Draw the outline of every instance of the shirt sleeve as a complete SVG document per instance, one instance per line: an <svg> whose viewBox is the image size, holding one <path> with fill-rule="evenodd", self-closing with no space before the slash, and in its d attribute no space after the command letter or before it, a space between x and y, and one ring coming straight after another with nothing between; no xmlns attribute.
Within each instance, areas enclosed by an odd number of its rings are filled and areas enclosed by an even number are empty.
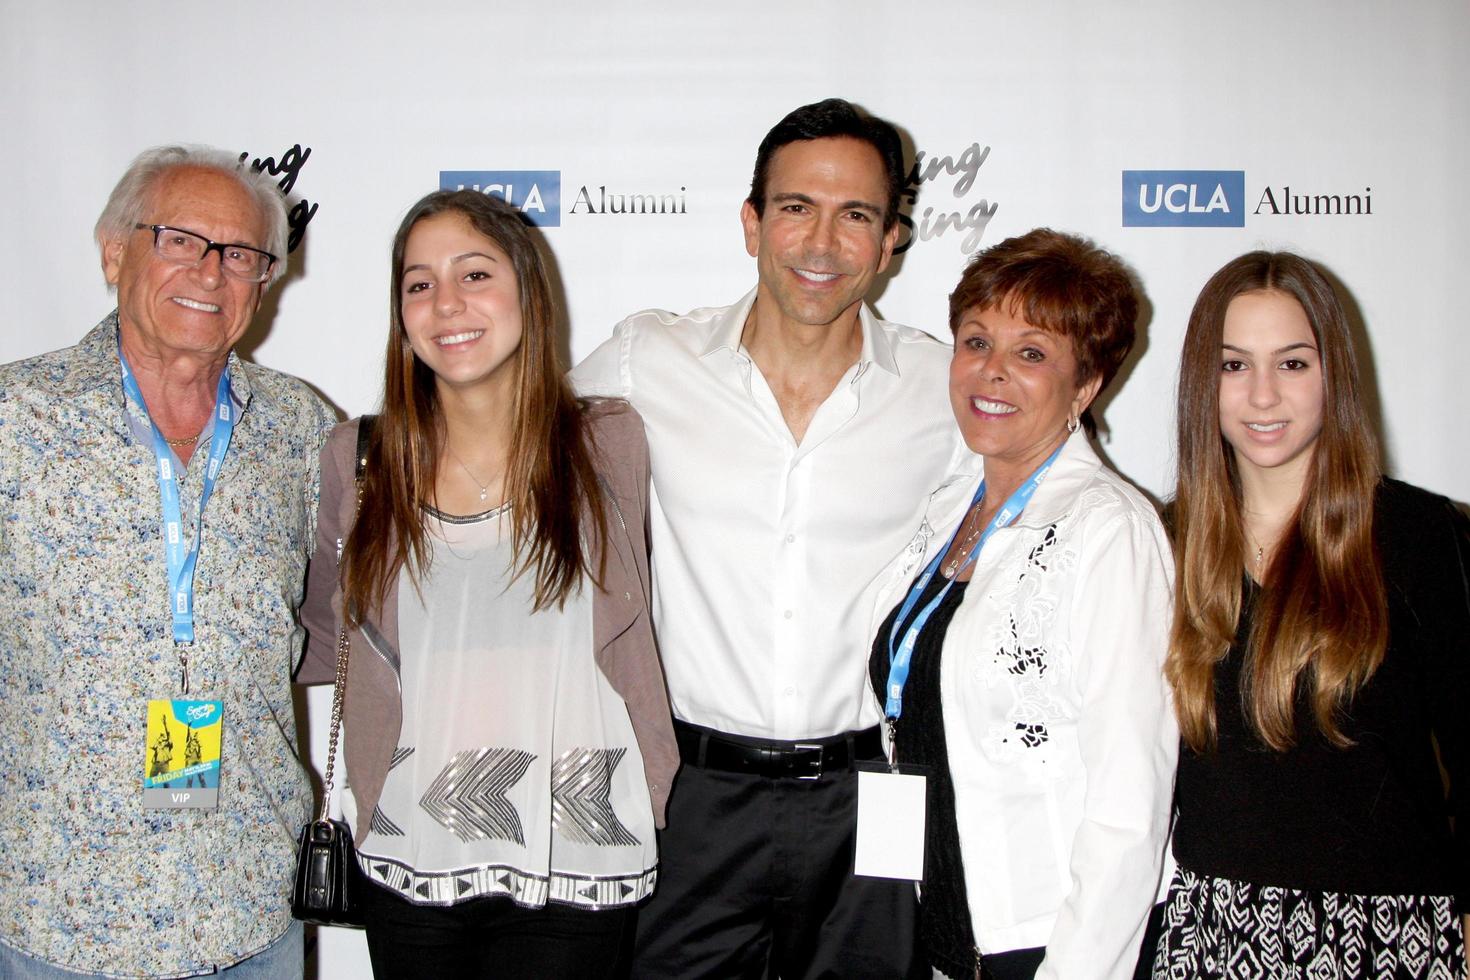
<svg viewBox="0 0 1470 980"><path fill-rule="evenodd" d="M600 345L569 373L569 379L576 393L583 397L616 397L632 400L632 388L630 354L634 331L629 321L625 320L615 327L611 336Z"/></svg>
<svg viewBox="0 0 1470 980"><path fill-rule="evenodd" d="M1427 621L1431 610L1437 612L1435 625L1424 632L1430 648L1430 682L1428 686L1434 731L1444 769L1449 776L1450 810L1454 820L1453 856L1455 901L1458 914L1470 915L1470 768L1467 764L1467 754L1470 750L1470 520L1449 501L1443 503L1446 530L1444 575L1426 576L1426 588L1444 591L1421 605Z"/></svg>
<svg viewBox="0 0 1470 980"><path fill-rule="evenodd" d="M1169 811L1178 746L1178 728L1162 671L1172 613L1172 558L1160 524L1127 514L1083 544L1070 624L1081 701L1078 736L1086 780L1082 818L1074 838L1069 869L1072 887L1057 916L1037 980L1127 980L1132 977L1146 923L1157 893L1166 844Z"/></svg>
<svg viewBox="0 0 1470 980"><path fill-rule="evenodd" d="M313 455L306 487L306 502L308 518L307 538L314 539L320 498L320 475L321 453L325 446L329 435L336 423L336 417L328 405L313 393L310 397L312 402L312 420L311 445L316 451Z"/></svg>

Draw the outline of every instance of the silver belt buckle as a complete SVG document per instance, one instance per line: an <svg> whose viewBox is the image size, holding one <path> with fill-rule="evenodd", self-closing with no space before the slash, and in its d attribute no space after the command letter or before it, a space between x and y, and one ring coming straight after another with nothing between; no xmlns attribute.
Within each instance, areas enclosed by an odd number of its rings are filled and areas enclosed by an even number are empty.
<svg viewBox="0 0 1470 980"><path fill-rule="evenodd" d="M792 748L796 751L807 750L816 750L814 773L797 775L796 778L804 780L815 780L821 777L823 769L823 745L815 743L794 743Z"/></svg>

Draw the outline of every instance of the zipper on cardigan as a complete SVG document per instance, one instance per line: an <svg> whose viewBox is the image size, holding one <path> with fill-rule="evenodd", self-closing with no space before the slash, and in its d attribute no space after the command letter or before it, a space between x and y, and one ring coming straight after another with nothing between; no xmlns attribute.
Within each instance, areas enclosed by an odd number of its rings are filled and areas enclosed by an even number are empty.
<svg viewBox="0 0 1470 980"><path fill-rule="evenodd" d="M609 482L602 474L598 474L598 481L601 484L608 499L612 504L620 525L625 534L629 533L619 504Z"/></svg>

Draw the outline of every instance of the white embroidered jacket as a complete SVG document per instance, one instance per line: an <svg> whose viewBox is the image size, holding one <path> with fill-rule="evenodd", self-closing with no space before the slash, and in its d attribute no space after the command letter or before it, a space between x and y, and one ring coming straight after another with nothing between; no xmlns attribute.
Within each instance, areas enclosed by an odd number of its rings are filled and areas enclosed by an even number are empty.
<svg viewBox="0 0 1470 980"><path fill-rule="evenodd" d="M1125 980L1132 975L1145 923L1160 884L1179 735L1162 671L1172 611L1172 558L1165 532L1151 503L1101 463L1082 433L1072 436L1017 522L990 537L942 645L941 697L970 911L978 947L984 954L1043 945L1047 951L1038 980ZM947 543L976 490L969 482L947 485L933 495L925 522L896 568L874 615L877 623L899 602L919 569Z"/></svg>

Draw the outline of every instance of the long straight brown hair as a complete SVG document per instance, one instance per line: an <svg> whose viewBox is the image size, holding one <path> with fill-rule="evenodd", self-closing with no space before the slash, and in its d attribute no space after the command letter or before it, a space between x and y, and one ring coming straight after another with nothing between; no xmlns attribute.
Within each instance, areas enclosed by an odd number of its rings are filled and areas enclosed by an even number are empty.
<svg viewBox="0 0 1470 980"><path fill-rule="evenodd" d="M383 600L389 583L407 566L416 585L428 569L431 555L422 507L435 501L436 475L445 437L434 373L413 352L401 315L404 256L409 234L419 221L440 214L456 214L507 254L516 278L523 335L516 356L512 430L505 484L511 519L515 574L534 574L536 610L562 605L585 574L599 582L604 571L606 524L604 500L586 433L584 408L568 386L557 347L551 291L542 258L520 213L501 200L475 191L440 191L429 194L411 208L399 227L392 245L389 330L382 409L368 447L359 515L343 547L342 571L345 605L350 622L360 623L367 610ZM596 545L591 556L583 545L584 538Z"/></svg>
<svg viewBox="0 0 1470 980"><path fill-rule="evenodd" d="M1233 451L1220 432L1219 401L1224 320L1230 301L1244 293L1273 290L1298 302L1309 320L1323 366L1323 417L1299 505L1263 575L1242 670L1242 704L1246 718L1266 745L1280 752L1296 742L1295 708L1300 691L1308 692L1318 728L1333 745L1351 744L1340 728L1340 712L1382 662L1388 635L1386 594L1373 537L1374 494L1381 476L1378 449L1357 392L1357 364L1342 305L1321 272L1305 259L1290 253L1255 251L1232 260L1210 278L1192 310L1183 347L1178 392L1178 491L1172 507L1177 575L1174 620L1166 668L1185 741L1195 752L1212 749L1217 736L1214 671L1235 640L1242 608L1245 541L1241 483Z"/></svg>

